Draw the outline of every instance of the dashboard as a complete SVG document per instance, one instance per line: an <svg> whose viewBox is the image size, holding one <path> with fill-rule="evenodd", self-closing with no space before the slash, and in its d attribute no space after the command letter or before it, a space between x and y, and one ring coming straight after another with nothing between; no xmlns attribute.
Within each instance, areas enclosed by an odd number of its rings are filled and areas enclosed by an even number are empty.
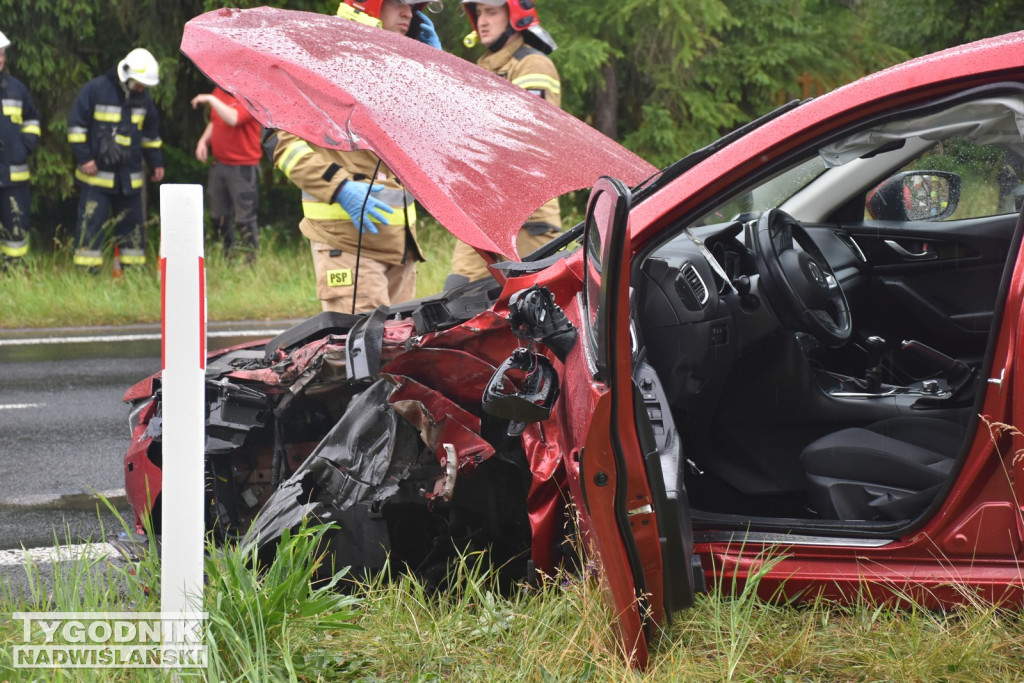
<svg viewBox="0 0 1024 683"><path fill-rule="evenodd" d="M744 215L731 222L679 230L671 239L659 245L645 257L637 275L636 318L649 361L663 378L670 404L689 406L698 414L714 403L713 398L740 356L783 327L772 309L769 292L762 291L759 258L754 249L756 220ZM856 289L863 279L863 256L852 237L836 225L803 225L828 262L844 290Z"/></svg>

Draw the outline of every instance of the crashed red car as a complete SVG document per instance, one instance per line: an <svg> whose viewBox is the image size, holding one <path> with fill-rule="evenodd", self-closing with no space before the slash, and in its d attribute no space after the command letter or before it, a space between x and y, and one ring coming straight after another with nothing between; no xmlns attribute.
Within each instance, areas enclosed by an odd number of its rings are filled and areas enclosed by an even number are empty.
<svg viewBox="0 0 1024 683"><path fill-rule="evenodd" d="M339 523L332 545L339 565L376 570L387 560L440 583L450 559L465 549L484 551L510 583L573 562L578 529L606 577L624 654L641 667L656 627L717 579L743 580L775 557L759 590L797 598L909 598L934 607L980 598L1017 607L1024 603L1021 437L1000 425L1024 424L1024 388L1016 362L1024 304L1021 208L1024 201L1024 32L990 39L899 65L812 100L791 104L658 172L578 121L467 63L399 36L319 15L263 9L217 11L188 24L182 49L210 78L235 95L267 126L283 128L329 148L375 150L442 225L483 251L512 259L493 266L496 277L365 315L322 314L268 341L210 354L206 381L208 524L223 539L253 534L265 548L306 516ZM128 494L138 517L173 518L159 502L162 408L158 375L129 390L133 440L125 461ZM516 255L514 233L535 205L584 184L593 185L585 221L538 254Z"/></svg>

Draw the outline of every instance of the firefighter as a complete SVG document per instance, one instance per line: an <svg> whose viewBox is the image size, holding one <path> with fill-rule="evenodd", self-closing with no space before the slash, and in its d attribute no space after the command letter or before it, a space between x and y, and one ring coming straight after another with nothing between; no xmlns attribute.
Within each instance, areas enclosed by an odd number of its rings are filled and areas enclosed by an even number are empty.
<svg viewBox="0 0 1024 683"><path fill-rule="evenodd" d="M465 42L470 48L479 42L488 49L477 61L478 65L540 97L554 106L560 107L561 99L560 79L556 68L548 55L558 47L549 34L541 27L534 2L527 0L461 0L473 28ZM517 250L520 255L528 254L555 238L562 228L558 198L549 201L534 212L520 230L517 237ZM450 273L445 283L445 289L485 277L490 274L482 257L469 245L458 241L453 253Z"/></svg>
<svg viewBox="0 0 1024 683"><path fill-rule="evenodd" d="M134 48L110 71L86 83L79 92L68 117L68 140L71 145L76 164L75 176L80 186L79 212L75 227L75 243L74 264L96 273L103 262L102 241L104 224L110 216L115 224L116 242L119 246L121 265L127 267L144 265L146 261L141 192L144 182L143 158L152 171L151 180L160 183L164 175L158 112L147 90L159 83L158 63L152 54L144 48Z"/></svg>
<svg viewBox="0 0 1024 683"><path fill-rule="evenodd" d="M413 199L392 171L373 152L362 150L343 152L321 148L284 131L275 131L274 163L302 192L303 219L298 228L310 241L317 282L317 295L324 311L347 313L364 312L411 299L415 296L416 262L424 260L416 238L416 212ZM432 23L421 10L427 3L402 0L344 0L337 15L406 35L437 48L441 47Z"/></svg>
<svg viewBox="0 0 1024 683"><path fill-rule="evenodd" d="M0 120L0 271L6 270L9 264L19 263L28 250L28 231L30 227L30 198L28 156L35 150L41 131L39 114L25 85L6 71L6 50L11 44L9 39L0 31L0 94L3 104Z"/></svg>

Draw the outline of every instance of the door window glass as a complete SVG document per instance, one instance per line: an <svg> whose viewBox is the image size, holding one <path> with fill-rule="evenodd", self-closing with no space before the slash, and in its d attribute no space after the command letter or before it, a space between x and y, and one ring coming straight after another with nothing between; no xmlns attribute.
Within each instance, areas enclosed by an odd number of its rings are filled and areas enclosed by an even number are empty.
<svg viewBox="0 0 1024 683"><path fill-rule="evenodd" d="M945 171L955 173L960 177L960 196L956 210L949 216L939 219L945 221L978 218L1018 212L1024 199L1024 159L1013 151L993 145L977 144L962 137L953 137L936 142L921 155L902 168L900 172ZM922 193L921 202L928 202L928 197L923 196L929 189L923 186L907 188L911 195L916 191Z"/></svg>

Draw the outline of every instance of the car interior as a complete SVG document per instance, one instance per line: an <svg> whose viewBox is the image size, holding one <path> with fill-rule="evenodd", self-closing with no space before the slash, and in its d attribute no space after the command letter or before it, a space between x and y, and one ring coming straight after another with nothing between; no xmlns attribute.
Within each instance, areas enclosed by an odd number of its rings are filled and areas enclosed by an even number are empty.
<svg viewBox="0 0 1024 683"><path fill-rule="evenodd" d="M681 467L696 530L720 529L886 536L923 520L950 488L977 424L1002 307L1020 241L1024 184L1024 90L1013 84L983 88L864 122L769 170L712 207L671 227L635 261L632 276L639 368L653 367L659 386L641 386L654 431L663 440L680 439L685 466Z"/></svg>

